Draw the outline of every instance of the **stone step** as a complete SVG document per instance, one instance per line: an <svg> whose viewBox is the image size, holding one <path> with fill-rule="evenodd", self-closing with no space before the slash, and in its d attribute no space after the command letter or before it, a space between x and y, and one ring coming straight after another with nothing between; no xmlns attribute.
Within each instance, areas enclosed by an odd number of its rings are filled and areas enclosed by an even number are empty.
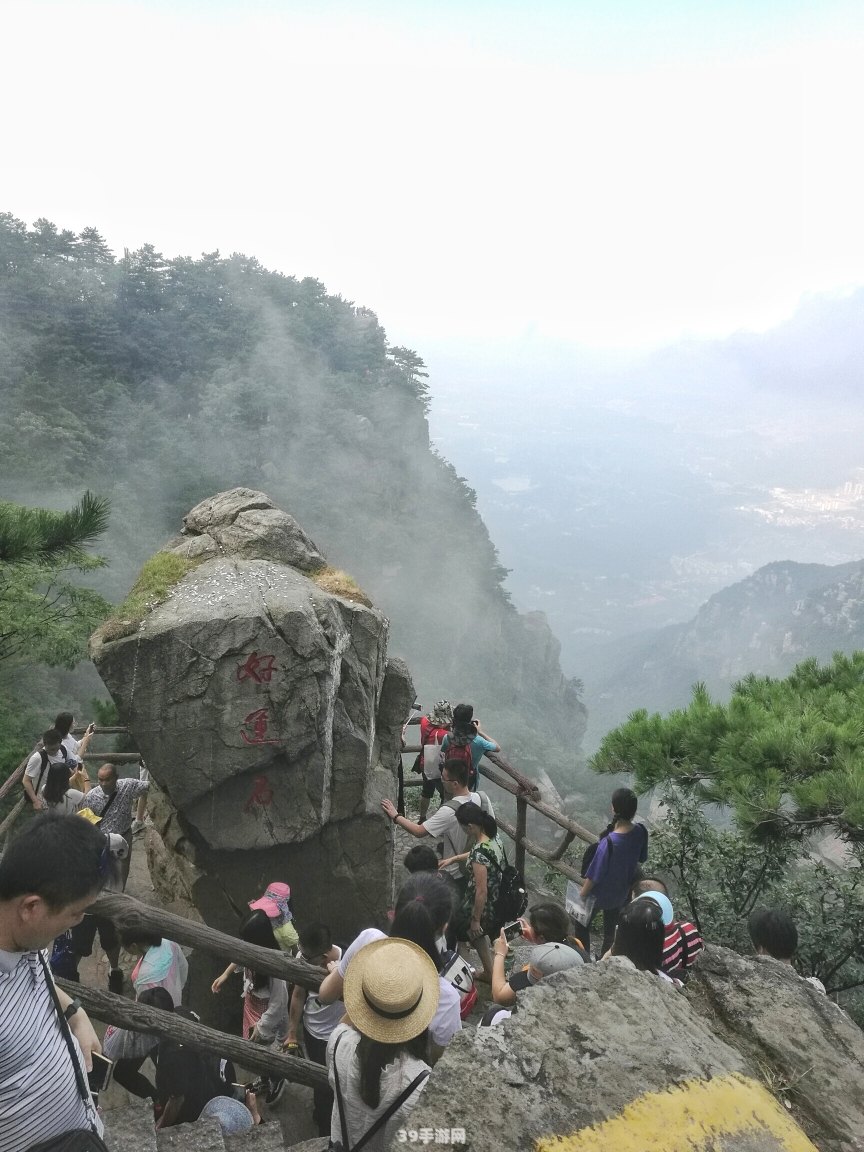
<svg viewBox="0 0 864 1152"><path fill-rule="evenodd" d="M244 1135L230 1136L224 1136L225 1147L229 1152L285 1152L286 1146L280 1125L276 1122L269 1122L256 1127Z"/></svg>
<svg viewBox="0 0 864 1152"><path fill-rule="evenodd" d="M130 1097L131 1103L123 1107L106 1110L103 1115L105 1126L104 1141L111 1152L127 1152L131 1150L138 1152L157 1152L157 1144L153 1121L153 1108L150 1102Z"/></svg>
<svg viewBox="0 0 864 1152"><path fill-rule="evenodd" d="M329 1141L328 1137L318 1137L288 1146L285 1152L327 1152Z"/></svg>
<svg viewBox="0 0 864 1152"><path fill-rule="evenodd" d="M216 1119L208 1117L191 1124L180 1124L156 1132L156 1147L159 1152L226 1152L226 1146L221 1127Z"/></svg>

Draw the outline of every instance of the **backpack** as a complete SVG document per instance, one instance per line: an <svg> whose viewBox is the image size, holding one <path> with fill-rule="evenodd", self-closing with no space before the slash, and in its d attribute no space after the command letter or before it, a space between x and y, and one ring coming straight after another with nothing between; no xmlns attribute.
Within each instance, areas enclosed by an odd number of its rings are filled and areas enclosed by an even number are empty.
<svg viewBox="0 0 864 1152"><path fill-rule="evenodd" d="M34 795L39 796L40 791L44 778L49 766L48 752L43 747L38 748L41 760L39 771L34 788ZM60 752L62 753L63 761L68 767L68 756L66 747L61 743ZM29 795L25 790L25 797L28 803L32 804ZM27 756L27 761L31 758ZM22 779L22 789L23 787L23 777Z"/></svg>
<svg viewBox="0 0 864 1152"><path fill-rule="evenodd" d="M459 954L457 950L447 950L442 955L441 960L442 964L440 976L458 991L460 998L460 1019L466 1020L477 1001L477 991L474 981L473 969Z"/></svg>
<svg viewBox="0 0 864 1152"><path fill-rule="evenodd" d="M528 895L524 877L507 859L506 850L504 850L504 864L502 870L498 896L495 911L495 927L493 937L497 935L503 925L518 918L524 913L528 903Z"/></svg>
<svg viewBox="0 0 864 1152"><path fill-rule="evenodd" d="M582 857L580 867L580 875L584 878L595 856L601 841L608 836L614 829L614 822L611 822L600 836L597 841L587 846ZM607 868L611 863L612 851L614 845L612 841L608 839L607 844Z"/></svg>
<svg viewBox="0 0 864 1152"><path fill-rule="evenodd" d="M54 940L49 962L51 970L55 976L75 981L79 980L78 967L79 958L74 950L71 930L68 930Z"/></svg>
<svg viewBox="0 0 864 1152"><path fill-rule="evenodd" d="M439 760L439 766L442 770L446 760L456 760L465 764L468 772L468 785L469 791L473 791L477 781L477 772L474 768L473 763L472 750L473 736L469 737L456 736L451 731L446 751L442 748Z"/></svg>

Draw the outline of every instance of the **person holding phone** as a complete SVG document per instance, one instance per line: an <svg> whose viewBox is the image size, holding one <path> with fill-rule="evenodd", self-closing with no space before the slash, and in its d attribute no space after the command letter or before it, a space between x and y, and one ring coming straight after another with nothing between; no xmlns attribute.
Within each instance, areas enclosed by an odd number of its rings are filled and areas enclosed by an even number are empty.
<svg viewBox="0 0 864 1152"><path fill-rule="evenodd" d="M507 1007L515 1006L518 992L538 982L558 964L563 966L560 970L584 963L585 957L577 942L568 938L570 921L565 909L552 901L538 903L530 908L525 918L513 922L502 929L494 945L492 984L492 997L495 1004ZM529 954L529 963L512 972L508 978L505 974L505 961L511 945L520 935L528 943L534 946ZM574 956L560 956L555 948L544 961L544 950L549 944L559 945L571 952Z"/></svg>

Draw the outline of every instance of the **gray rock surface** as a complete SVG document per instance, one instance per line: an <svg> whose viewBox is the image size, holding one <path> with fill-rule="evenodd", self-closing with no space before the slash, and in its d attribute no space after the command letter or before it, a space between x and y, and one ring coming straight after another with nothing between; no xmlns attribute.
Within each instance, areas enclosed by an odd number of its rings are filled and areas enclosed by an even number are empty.
<svg viewBox="0 0 864 1152"><path fill-rule="evenodd" d="M744 957L726 949L709 946L701 957L694 978L687 986L687 999L712 1023L715 1033L734 1045L753 1065L770 1070L770 1082L788 1100L800 1122L820 1149L838 1152L864 1148L864 1033L834 1002L798 976L791 967L766 957Z"/></svg>
<svg viewBox="0 0 864 1152"><path fill-rule="evenodd" d="M225 1152L225 1144L221 1127L217 1120L209 1117L190 1124L182 1124L161 1130L156 1134L158 1152L209 1152Z"/></svg>
<svg viewBox="0 0 864 1152"><path fill-rule="evenodd" d="M715 1033L682 993L653 975L636 971L626 960L613 960L555 976L520 994L518 1012L501 1026L462 1032L446 1050L409 1122L411 1129L465 1128L466 1146L472 1149L551 1149L542 1138L560 1136L569 1152L607 1148L650 1150L709 1147L727 1152L799 1152L812 1146L790 1116L763 1084L759 1070ZM470 1085L470 1091L454 1091L454 1085Z"/></svg>
<svg viewBox="0 0 864 1152"><path fill-rule="evenodd" d="M156 1152L157 1145L153 1119L153 1108L151 1102L129 1097L129 1103L123 1107L104 1111L105 1134L103 1139L111 1152L126 1152L133 1149L137 1152Z"/></svg>
<svg viewBox="0 0 864 1152"><path fill-rule="evenodd" d="M406 665L387 658L388 621L379 611L321 590L305 573L321 567L325 560L295 522L260 493L238 488L201 503L186 516L184 534L172 547L185 555L192 540L203 546L199 562L146 617L135 634L108 643L93 638L92 656L167 802L155 815L165 844L180 857L195 905L208 923L233 930L240 910L273 879L291 883L298 917L331 922L346 934L383 917L392 893L391 826L380 811L380 798L392 793L402 724L414 696Z"/></svg>

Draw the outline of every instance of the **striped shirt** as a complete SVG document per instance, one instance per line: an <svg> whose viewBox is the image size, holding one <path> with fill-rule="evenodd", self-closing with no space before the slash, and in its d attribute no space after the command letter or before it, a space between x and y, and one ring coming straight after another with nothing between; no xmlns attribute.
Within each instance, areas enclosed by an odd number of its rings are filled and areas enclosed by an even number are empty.
<svg viewBox="0 0 864 1152"><path fill-rule="evenodd" d="M666 928L663 951L662 971L669 976L686 979L687 972L704 948L704 943L697 929L692 923L684 921L674 921Z"/></svg>
<svg viewBox="0 0 864 1152"><path fill-rule="evenodd" d="M92 1104L85 1105L80 1096L70 1056L37 952L15 953L0 950L0 1148L5 1152L24 1152L33 1145L72 1130L96 1127L101 1135L102 1125ZM86 1073L82 1054L73 1035L73 1041L86 1084Z"/></svg>

